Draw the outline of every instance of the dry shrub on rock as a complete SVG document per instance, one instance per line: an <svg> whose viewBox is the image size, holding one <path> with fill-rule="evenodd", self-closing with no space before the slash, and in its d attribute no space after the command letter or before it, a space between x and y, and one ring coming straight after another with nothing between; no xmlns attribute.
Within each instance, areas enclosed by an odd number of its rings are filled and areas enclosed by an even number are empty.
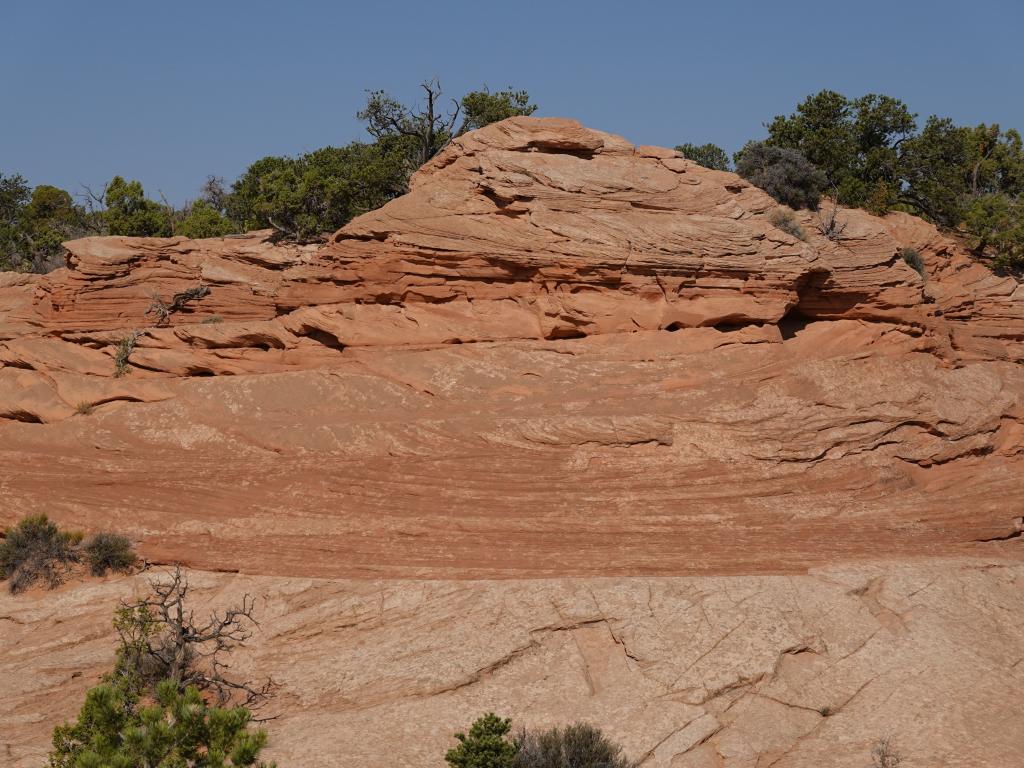
<svg viewBox="0 0 1024 768"><path fill-rule="evenodd" d="M76 546L83 539L80 533L60 531L57 525L48 519L46 515L33 515L25 518L17 525L9 529L0 545L0 579L9 580L9 588L12 593L22 592L40 579L51 588L56 587L64 580L72 565L80 560Z"/></svg>

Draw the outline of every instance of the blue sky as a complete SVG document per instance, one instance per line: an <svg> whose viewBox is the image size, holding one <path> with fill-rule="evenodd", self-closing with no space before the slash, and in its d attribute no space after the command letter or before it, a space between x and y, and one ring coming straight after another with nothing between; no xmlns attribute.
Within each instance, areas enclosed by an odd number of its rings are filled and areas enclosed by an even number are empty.
<svg viewBox="0 0 1024 768"><path fill-rule="evenodd" d="M383 88L403 99L414 99L419 81L436 75L452 97L485 84L496 90L510 84L529 90L543 115L572 117L644 144L715 141L731 152L763 131L762 124L778 113L789 112L803 96L826 87L854 96L878 91L904 99L919 115L944 114L964 123L995 122L1024 129L1024 3L1019 0L844 2L615 2L374 2L186 0L169 3L111 0L9 0L0 17L0 171L75 190L83 183L99 187L115 173L140 179L152 197L160 191L177 204L192 196L209 173L233 179L252 161L269 154L292 154L366 137L355 117L368 89Z"/></svg>

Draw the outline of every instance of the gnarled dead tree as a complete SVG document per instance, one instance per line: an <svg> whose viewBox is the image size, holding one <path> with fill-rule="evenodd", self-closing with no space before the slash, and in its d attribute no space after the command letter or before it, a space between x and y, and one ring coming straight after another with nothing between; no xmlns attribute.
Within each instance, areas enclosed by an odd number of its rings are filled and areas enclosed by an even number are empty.
<svg viewBox="0 0 1024 768"><path fill-rule="evenodd" d="M443 148L452 139L461 106L457 100L452 99L453 109L446 114L442 112L439 103L443 92L439 80L435 78L420 84L426 95L426 102L424 106L407 107L381 90L369 92L366 108L357 113L357 118L366 122L368 132L378 141L390 137L401 137L412 142L415 167L421 166Z"/></svg>
<svg viewBox="0 0 1024 768"><path fill-rule="evenodd" d="M275 684L269 678L261 681L242 680L231 677L228 657L251 637L251 628L259 625L254 618L255 599L246 593L240 604L221 613L213 611L205 621L197 621L193 610L188 604L189 582L180 567L175 567L168 580L151 582L152 595L132 602L123 602L113 622L120 637L116 674L125 676L148 688L163 680L173 680L181 690L191 685L215 695L220 706L230 703L256 708L272 694Z"/></svg>
<svg viewBox="0 0 1024 768"><path fill-rule="evenodd" d="M170 302L166 302L155 292L150 294L151 302L145 313L147 315L154 314L158 325L166 324L169 320L171 315L185 308L188 303L202 299L210 293L209 287L202 284L193 287L174 294Z"/></svg>

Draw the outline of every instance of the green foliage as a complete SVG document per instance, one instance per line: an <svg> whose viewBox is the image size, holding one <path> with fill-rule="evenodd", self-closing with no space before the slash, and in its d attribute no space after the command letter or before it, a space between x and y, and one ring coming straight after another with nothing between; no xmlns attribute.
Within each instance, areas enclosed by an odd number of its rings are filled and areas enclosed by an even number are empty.
<svg viewBox="0 0 1024 768"><path fill-rule="evenodd" d="M130 372L129 362L139 337L142 335L140 331L132 331L118 341L115 351L114 364L114 377L119 378Z"/></svg>
<svg viewBox="0 0 1024 768"><path fill-rule="evenodd" d="M600 730L586 723L576 723L565 727L536 732L525 731L516 738L517 755L515 764L517 768L635 768L636 764L625 757L620 746L604 736Z"/></svg>
<svg viewBox="0 0 1024 768"><path fill-rule="evenodd" d="M969 203L965 216L965 228L971 237L977 254L992 253L994 268L1006 270L1021 270L1024 266L1024 196L1015 198L996 193L979 196Z"/></svg>
<svg viewBox="0 0 1024 768"><path fill-rule="evenodd" d="M531 103L528 92L524 90L514 90L511 86L504 90L492 93L486 88L466 94L461 100L463 119L460 133L481 128L492 123L515 116L528 116L536 112L537 106Z"/></svg>
<svg viewBox="0 0 1024 768"><path fill-rule="evenodd" d="M949 227L956 227L962 219L968 190L965 180L965 173L970 161L970 149L967 130L957 126L949 119L932 116L927 121L921 132L904 143L900 160L900 175L905 187L898 196L911 212L922 214L938 224Z"/></svg>
<svg viewBox="0 0 1024 768"><path fill-rule="evenodd" d="M22 228L23 224L24 210L30 199L30 188L24 178L16 174L9 176L0 173L0 270L20 270L28 268L27 256Z"/></svg>
<svg viewBox="0 0 1024 768"><path fill-rule="evenodd" d="M807 241L807 234L797 221L793 212L787 209L779 208L773 211L769 216L770 223L777 228L798 239L803 241Z"/></svg>
<svg viewBox="0 0 1024 768"><path fill-rule="evenodd" d="M827 185L844 204L861 207L884 204L895 196L899 189L899 145L916 130L915 117L901 101L884 95L870 94L857 99L850 99L833 91L823 90L798 105L795 113L788 116L776 116L768 126L767 144L798 151L824 173Z"/></svg>
<svg viewBox="0 0 1024 768"><path fill-rule="evenodd" d="M728 154L720 147L712 143L708 143L701 145L696 145L689 143L684 143L674 148L685 157L704 167L715 170L728 171L730 166Z"/></svg>
<svg viewBox="0 0 1024 768"><path fill-rule="evenodd" d="M46 272L63 265L63 242L86 234L90 224L88 214L75 203L66 191L49 185L41 185L32 190L21 176L5 176L0 173L0 270L8 270Z"/></svg>
<svg viewBox="0 0 1024 768"><path fill-rule="evenodd" d="M153 703L143 707L140 702L140 692L124 681L102 684L89 690L76 722L56 727L53 734L53 749L49 756L49 768L245 768L273 768L258 758L268 739L263 729L250 729L251 713L243 707L226 708L208 705L196 688L190 686L181 692L173 681L164 681L156 686Z"/></svg>
<svg viewBox="0 0 1024 768"><path fill-rule="evenodd" d="M98 576L103 576L109 571L127 573L133 568L137 561L131 542L127 537L119 534L107 532L101 532L87 539L81 549L93 575Z"/></svg>
<svg viewBox="0 0 1024 768"><path fill-rule="evenodd" d="M227 204L229 216L247 230L271 226L284 235L301 240L316 239L341 227L355 216L378 207L406 190L409 168L407 142L400 138L386 138L372 144L354 142L344 147L327 147L297 158L268 157L254 163L233 185L233 192Z"/></svg>
<svg viewBox="0 0 1024 768"><path fill-rule="evenodd" d="M779 202L795 209L802 208L817 209L826 181L824 175L798 151L769 145L763 142L750 142L735 156L736 172L756 186L761 188Z"/></svg>
<svg viewBox="0 0 1024 768"><path fill-rule="evenodd" d="M435 79L421 83L425 96L425 103L412 106L407 106L380 90L368 92L367 105L357 113L357 119L365 122L368 133L379 142L386 139L396 142L406 150L411 172L425 163L436 154L452 139L460 105L456 103L455 108L447 113L441 110L440 100L443 93L439 82Z"/></svg>
<svg viewBox="0 0 1024 768"><path fill-rule="evenodd" d="M581 723L540 731L522 731L510 740L511 721L488 712L473 723L468 733L455 733L458 745L446 752L445 761L453 768L635 768L635 764L623 755L621 747L603 735L600 730L585 723Z"/></svg>
<svg viewBox="0 0 1024 768"><path fill-rule="evenodd" d="M127 181L120 176L115 176L104 189L103 201L106 208L101 214L109 234L140 237L162 237L171 236L173 229L173 213L165 206L146 198L141 183L137 181Z"/></svg>
<svg viewBox="0 0 1024 768"><path fill-rule="evenodd" d="M445 760L453 768L514 768L517 749L507 738L511 727L511 721L497 716L493 713L487 713L479 718L472 724L468 733L456 733L455 737L460 743L446 753Z"/></svg>
<svg viewBox="0 0 1024 768"><path fill-rule="evenodd" d="M220 237L235 232L237 228L234 223L218 210L204 200L198 200L189 205L182 213L181 219L174 224L174 234L194 239Z"/></svg>
<svg viewBox="0 0 1024 768"><path fill-rule="evenodd" d="M7 529L4 539L0 543L0 579L9 580L9 588L12 593L22 592L38 580L42 580L51 588L58 586L65 578L71 564L77 562L79 557L76 547L83 537L80 533L60 531L57 525L48 519L46 515L33 515L25 518L12 528Z"/></svg>
<svg viewBox="0 0 1024 768"><path fill-rule="evenodd" d="M823 171L836 201L881 213L898 208L925 217L941 226L960 230L969 237L977 255L991 256L993 266L1017 270L1024 265L1024 210L1020 202L1024 192L1024 143L1018 131L1001 129L999 125L959 126L949 119L931 115L918 133L914 116L900 100L873 94L853 100L829 90L808 97L790 116L777 116L768 126L767 144L797 150Z"/></svg>

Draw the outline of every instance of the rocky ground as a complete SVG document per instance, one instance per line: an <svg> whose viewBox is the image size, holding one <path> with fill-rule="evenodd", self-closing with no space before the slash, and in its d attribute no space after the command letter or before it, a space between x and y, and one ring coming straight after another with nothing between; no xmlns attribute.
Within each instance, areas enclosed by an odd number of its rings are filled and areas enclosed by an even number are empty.
<svg viewBox="0 0 1024 768"><path fill-rule="evenodd" d="M815 213L797 213L805 241L773 226L774 201L737 177L562 120L515 118L460 138L416 175L411 193L353 221L322 247L274 244L266 232L215 240L95 238L69 243L69 267L44 277L0 274L0 525L42 510L66 527L126 532L152 566L149 573L0 598L0 668L12 691L0 704L0 753L16 768L40 765L52 725L70 716L112 657L111 610L167 563L187 563L202 599L215 604L247 591L259 597L263 620L251 656L237 662L281 681L270 741L279 765L440 765L452 732L491 708L532 726L585 718L608 730L648 766L864 766L876 738L891 734L913 766L1012 765L1024 759L1019 703L1024 695L1021 492L1024 488L1024 292L1015 280L994 275L929 225L913 217L841 210L846 229L838 242L822 236ZM160 324L149 305L200 284L210 291ZM139 330L128 376L114 377L117 342ZM923 276L900 258L905 247L921 253Z"/></svg>

